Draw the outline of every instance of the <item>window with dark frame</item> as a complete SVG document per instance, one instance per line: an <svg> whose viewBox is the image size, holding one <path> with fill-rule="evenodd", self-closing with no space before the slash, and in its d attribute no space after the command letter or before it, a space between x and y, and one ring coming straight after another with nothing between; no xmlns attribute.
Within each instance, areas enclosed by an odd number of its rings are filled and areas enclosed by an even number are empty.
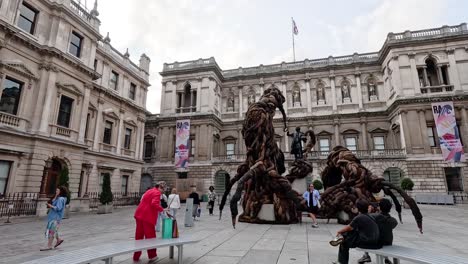
<svg viewBox="0 0 468 264"><path fill-rule="evenodd" d="M463 191L463 181L461 175L461 168L459 167L445 167L444 170L447 184L447 188L449 192L454 191L452 192Z"/></svg>
<svg viewBox="0 0 468 264"><path fill-rule="evenodd" d="M352 151L356 151L357 149L357 138L355 137L345 137L345 142L346 148L347 148Z"/></svg>
<svg viewBox="0 0 468 264"><path fill-rule="evenodd" d="M69 48L69 53L70 53L76 57L81 57L81 53L82 47L83 37L74 31L72 31Z"/></svg>
<svg viewBox="0 0 468 264"><path fill-rule="evenodd" d="M153 154L153 147L154 141L152 140L146 140L145 142L144 157L147 158L151 158Z"/></svg>
<svg viewBox="0 0 468 264"><path fill-rule="evenodd" d="M109 121L105 121L104 134L103 139L103 143L107 144L111 144L112 133L113 123Z"/></svg>
<svg viewBox="0 0 468 264"><path fill-rule="evenodd" d="M319 150L322 152L326 152L330 151L330 140L327 138L323 138L319 139Z"/></svg>
<svg viewBox="0 0 468 264"><path fill-rule="evenodd" d="M177 172L177 178L180 179L187 179L188 177L188 173L186 172Z"/></svg>
<svg viewBox="0 0 468 264"><path fill-rule="evenodd" d="M436 147L436 139L434 131L434 127L432 126L428 127L427 128L428 141L430 146L431 147Z"/></svg>
<svg viewBox="0 0 468 264"><path fill-rule="evenodd" d="M226 154L228 157L232 157L235 153L235 143L226 143Z"/></svg>
<svg viewBox="0 0 468 264"><path fill-rule="evenodd" d="M130 149L131 145L131 141L132 129L128 128L125 129L124 147L126 149Z"/></svg>
<svg viewBox="0 0 468 264"><path fill-rule="evenodd" d="M374 145L374 149L377 150L384 150L385 148L385 140L384 136L374 136L373 139Z"/></svg>
<svg viewBox="0 0 468 264"><path fill-rule="evenodd" d="M136 84L132 83L130 83L130 85L128 97L133 100L135 100L136 88Z"/></svg>
<svg viewBox="0 0 468 264"><path fill-rule="evenodd" d="M37 16L39 12L30 5L24 2L23 2L20 8L20 15L18 21L18 27L27 32L30 34L34 34L35 29L37 21Z"/></svg>
<svg viewBox="0 0 468 264"><path fill-rule="evenodd" d="M123 196L126 196L128 192L128 186L129 176L127 175L123 175L125 176L122 176L121 188L121 192Z"/></svg>
<svg viewBox="0 0 468 264"><path fill-rule="evenodd" d="M8 183L9 176L12 162L10 161L0 160L0 198L4 195L5 195Z"/></svg>
<svg viewBox="0 0 468 264"><path fill-rule="evenodd" d="M119 74L114 71L111 71L109 83L109 87L114 90L117 90L118 86L118 84Z"/></svg>
<svg viewBox="0 0 468 264"><path fill-rule="evenodd" d="M3 112L14 115L17 115L19 104L21 94L23 86L23 83L8 77L3 81L3 88L2 93L0 99L0 111Z"/></svg>
<svg viewBox="0 0 468 264"><path fill-rule="evenodd" d="M94 62L93 67L94 71L97 71L98 60L96 59L94 59Z"/></svg>
<svg viewBox="0 0 468 264"><path fill-rule="evenodd" d="M63 95L62 94L61 98L58 116L57 121L57 125L68 128L70 125L71 114L72 112L73 99Z"/></svg>

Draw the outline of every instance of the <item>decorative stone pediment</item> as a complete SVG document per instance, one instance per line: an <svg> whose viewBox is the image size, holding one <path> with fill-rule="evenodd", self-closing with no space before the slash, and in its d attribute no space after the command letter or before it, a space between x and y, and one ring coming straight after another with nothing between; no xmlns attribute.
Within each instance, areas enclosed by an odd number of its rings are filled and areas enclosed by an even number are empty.
<svg viewBox="0 0 468 264"><path fill-rule="evenodd" d="M91 102L89 102L89 107L88 108L94 111L97 111L97 109L95 105Z"/></svg>
<svg viewBox="0 0 468 264"><path fill-rule="evenodd" d="M238 139L232 136L228 136L224 138L223 137L223 141L236 140Z"/></svg>
<svg viewBox="0 0 468 264"><path fill-rule="evenodd" d="M38 80L39 78L27 67L22 63L20 62L4 62L0 61L0 68L5 68L29 79Z"/></svg>
<svg viewBox="0 0 468 264"><path fill-rule="evenodd" d="M72 84L63 84L58 82L56 83L58 90L59 91L57 92L62 93L62 90L66 91L78 97L78 98L83 96L83 94L79 88L76 85Z"/></svg>
<svg viewBox="0 0 468 264"><path fill-rule="evenodd" d="M359 131L358 131L354 129L348 129L344 131L343 130L342 134L347 134L345 135L354 134L359 134Z"/></svg>
<svg viewBox="0 0 468 264"><path fill-rule="evenodd" d="M375 134L379 133L380 134L385 134L389 131L381 128L376 128L374 129L369 131L369 133Z"/></svg>
<svg viewBox="0 0 468 264"><path fill-rule="evenodd" d="M317 136L329 136L333 135L333 134L327 131L322 130L322 131L317 134Z"/></svg>
<svg viewBox="0 0 468 264"><path fill-rule="evenodd" d="M108 108L110 109L105 109L103 112L105 116L118 120L119 118L119 116L112 110L114 109Z"/></svg>
<svg viewBox="0 0 468 264"><path fill-rule="evenodd" d="M128 117L125 119L125 123L135 127L137 127L136 121L135 123L132 118Z"/></svg>

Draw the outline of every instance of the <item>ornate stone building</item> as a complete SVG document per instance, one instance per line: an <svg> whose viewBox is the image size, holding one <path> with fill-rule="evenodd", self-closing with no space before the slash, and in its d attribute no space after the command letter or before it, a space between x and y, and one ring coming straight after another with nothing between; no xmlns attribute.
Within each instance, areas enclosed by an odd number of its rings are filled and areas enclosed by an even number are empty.
<svg viewBox="0 0 468 264"><path fill-rule="evenodd" d="M282 90L287 99L285 105L290 132L298 125L302 130L313 129L317 135L317 144L310 158L314 165L313 177L319 177L329 150L338 145L344 145L355 152L372 172L397 183L402 176L414 179L416 192L428 192L455 193L458 200L467 199L468 181L467 162L452 164L443 161L431 111L431 102L453 101L456 109L455 114L466 153L468 149L468 35L467 24L463 24L425 30L389 33L381 50L376 52L293 62L227 70L221 70L214 58L164 64L163 72L161 114L148 116L146 126L144 156L146 173L157 179L163 179L175 186L182 188L195 183L202 191L212 184L221 191L226 180L235 174L236 168L245 157L246 152L241 133L243 119L249 104L258 99L266 88L275 86ZM188 171L175 171L173 163L175 120L191 118L190 166ZM290 149L290 140L282 130L281 115L277 115L276 141L286 153Z"/></svg>
<svg viewBox="0 0 468 264"><path fill-rule="evenodd" d="M123 193L139 191L141 170L144 126L147 112L145 108L147 89L150 85L148 76L150 60L145 54L141 55L138 66L129 59L129 53L122 54L110 45L109 33L104 39L99 30L97 3L91 12L73 0L1 0L0 8L0 194L19 192L40 192L42 197L53 194L58 181L58 175L68 168L72 195L72 210L80 208L79 202L91 192L100 192L103 174L110 173L112 190Z"/></svg>

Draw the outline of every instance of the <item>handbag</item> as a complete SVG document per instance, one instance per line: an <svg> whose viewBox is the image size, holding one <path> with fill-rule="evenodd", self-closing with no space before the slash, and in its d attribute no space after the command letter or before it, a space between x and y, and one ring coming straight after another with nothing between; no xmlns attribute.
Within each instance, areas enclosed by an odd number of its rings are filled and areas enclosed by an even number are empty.
<svg viewBox="0 0 468 264"><path fill-rule="evenodd" d="M177 238L179 237L179 233L178 229L177 220L175 219L173 219L172 226L172 238Z"/></svg>
<svg viewBox="0 0 468 264"><path fill-rule="evenodd" d="M171 218L165 218L164 220L163 218L162 229L162 238L165 239L172 238L173 223L173 219Z"/></svg>

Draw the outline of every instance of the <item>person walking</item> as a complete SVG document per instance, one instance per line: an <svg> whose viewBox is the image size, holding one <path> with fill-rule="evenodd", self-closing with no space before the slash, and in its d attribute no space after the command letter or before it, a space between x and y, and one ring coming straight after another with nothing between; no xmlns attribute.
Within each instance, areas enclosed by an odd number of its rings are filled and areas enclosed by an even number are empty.
<svg viewBox="0 0 468 264"><path fill-rule="evenodd" d="M55 249L65 241L59 238L59 234L58 230L62 219L63 219L64 210L66 205L68 192L67 188L65 186L61 186L56 189L55 197L51 201L47 203L47 208L49 208L47 220L47 226L46 230L45 235L48 241L46 248L39 249L42 251L52 250L53 248L52 246L54 238L56 239L56 243L54 247Z"/></svg>
<svg viewBox="0 0 468 264"><path fill-rule="evenodd" d="M135 239L136 240L148 239L156 237L155 226L158 219L158 214L164 210L161 206L161 192L159 188L155 187L145 192L145 194L142 199L135 212L134 217L136 222ZM149 260L149 263L155 263L158 258L156 249L149 249L147 252ZM139 262L142 252L140 251L133 253L133 259L135 262Z"/></svg>
<svg viewBox="0 0 468 264"><path fill-rule="evenodd" d="M216 193L214 191L214 186L210 186L209 188L208 197L208 206L207 206L209 211L209 215L213 215L213 213L216 197Z"/></svg>
<svg viewBox="0 0 468 264"><path fill-rule="evenodd" d="M306 200L307 204L308 211L307 211L309 216L312 220L313 222L312 227L317 229L318 225L316 218L316 214L318 213L319 209L319 205L320 193L316 190L314 188L313 184L311 183L310 182L308 190L303 194L303 198Z"/></svg>
<svg viewBox="0 0 468 264"><path fill-rule="evenodd" d="M196 186L192 187L192 191L189 196L188 198L192 198L193 199L193 203L192 216L195 221L197 216L200 217L200 215L198 212L200 204L200 200L199 195L196 191Z"/></svg>
<svg viewBox="0 0 468 264"><path fill-rule="evenodd" d="M176 188L173 188L168 198L168 204L171 216L172 215L175 219L178 210L179 210L181 205L180 200L179 194L177 192Z"/></svg>
<svg viewBox="0 0 468 264"><path fill-rule="evenodd" d="M161 197L160 199L161 203L161 207L165 210L168 209L168 199L164 192L166 191L166 182L162 181L161 181L156 185L158 186L161 193ZM156 231L159 232L160 232L162 223L162 220L166 218L166 214L164 211L159 213L157 222L156 227Z"/></svg>

